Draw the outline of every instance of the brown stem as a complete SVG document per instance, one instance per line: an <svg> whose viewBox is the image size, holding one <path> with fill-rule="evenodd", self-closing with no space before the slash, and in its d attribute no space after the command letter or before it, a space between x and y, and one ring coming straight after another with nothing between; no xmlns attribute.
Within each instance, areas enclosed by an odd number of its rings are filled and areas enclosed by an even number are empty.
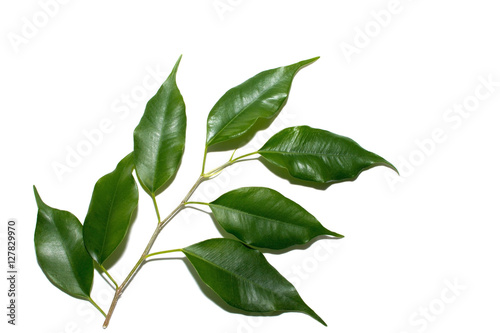
<svg viewBox="0 0 500 333"><path fill-rule="evenodd" d="M107 314L104 322L102 327L105 329L109 324L109 322L116 306L118 300L122 289L119 287L116 291L110 307Z"/></svg>
<svg viewBox="0 0 500 333"><path fill-rule="evenodd" d="M115 294L110 307L108 311L107 315L103 324L103 328L106 328L108 325L117 303L119 298L123 292L123 291L128 284L130 280L140 268L154 243L157 237L161 230L161 225L159 224L155 230L151 238L139 260L122 283L116 290Z"/></svg>
<svg viewBox="0 0 500 333"><path fill-rule="evenodd" d="M107 315L103 324L103 328L107 328L112 315L117 304L118 300L131 279L136 273L144 262L159 234L163 228L178 212L184 208L186 203L200 184L207 178L202 175L198 179L181 202L164 220L159 223L147 245L140 258L120 286L116 290L115 294L109 309Z"/></svg>

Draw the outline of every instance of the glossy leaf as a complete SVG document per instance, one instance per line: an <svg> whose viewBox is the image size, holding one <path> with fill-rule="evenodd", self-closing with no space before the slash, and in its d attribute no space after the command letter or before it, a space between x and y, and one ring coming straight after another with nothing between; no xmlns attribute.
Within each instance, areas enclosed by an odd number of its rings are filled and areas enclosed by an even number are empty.
<svg viewBox="0 0 500 333"><path fill-rule="evenodd" d="M258 152L268 161L287 170L291 176L303 180L324 183L338 182L356 179L361 172L376 166L382 165L397 171L394 166L381 157L364 149L351 139L327 131L306 126L298 126L284 129L270 138Z"/></svg>
<svg viewBox="0 0 500 333"><path fill-rule="evenodd" d="M176 83L176 74L181 58L179 58L171 73L155 95L149 101L146 106L145 112L134 132L134 155L137 174L143 186L154 197L162 188L176 173L180 165L185 146L186 122L185 103Z"/></svg>
<svg viewBox="0 0 500 333"><path fill-rule="evenodd" d="M132 215L136 208L138 203L138 191L136 183L132 175L132 171L134 167L133 152L124 158L117 166L115 170L99 179L95 185L87 215L83 227L83 235L86 248L94 260L100 265L109 257L122 241L125 237L130 225Z"/></svg>
<svg viewBox="0 0 500 333"><path fill-rule="evenodd" d="M37 259L40 267L50 281L57 287L71 296L84 299L90 299L90 292L92 287L93 277L93 263L92 259L85 249L82 233L82 225L74 215L69 212L52 208L45 204L40 197L34 186L34 192L38 208L38 212L34 240Z"/></svg>
<svg viewBox="0 0 500 333"><path fill-rule="evenodd" d="M209 146L237 138L249 132L259 118L270 119L277 115L286 102L294 76L303 67L316 61L318 57L287 66L265 71L260 73L239 85L231 89L224 94L214 106L209 114L207 122L207 135L206 144Z"/></svg>
<svg viewBox="0 0 500 333"><path fill-rule="evenodd" d="M237 189L224 194L209 205L218 223L228 232L232 234L245 243L257 247L273 249L283 249L294 245L305 244L315 237L322 235L328 235L339 237L344 237L323 227L317 219L298 204L272 189L260 187L248 187Z"/></svg>
<svg viewBox="0 0 500 333"><path fill-rule="evenodd" d="M304 312L326 326L325 322L310 308L305 304L292 284L285 279L275 268L270 265L263 255L257 249L252 249L237 241L226 239L211 239L190 246L182 250L196 270L203 281L207 285L228 304L241 310L255 313L272 314L282 312Z"/></svg>

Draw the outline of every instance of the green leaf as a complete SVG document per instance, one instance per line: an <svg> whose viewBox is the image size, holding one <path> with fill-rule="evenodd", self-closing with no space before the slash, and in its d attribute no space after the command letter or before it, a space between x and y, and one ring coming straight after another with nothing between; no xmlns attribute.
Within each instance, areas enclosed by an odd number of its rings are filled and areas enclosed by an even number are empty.
<svg viewBox="0 0 500 333"><path fill-rule="evenodd" d="M185 103L176 83L176 74L181 58L180 56L171 73L155 95L149 101L146 106L145 112L134 132L134 156L137 175L141 183L151 196L155 196L162 188L176 173L180 165L185 146L186 122Z"/></svg>
<svg viewBox="0 0 500 333"><path fill-rule="evenodd" d="M327 131L306 126L299 126L284 129L270 138L258 152L262 156L270 162L287 170L291 176L302 180L323 183L339 182L356 179L360 173L373 167L382 165L397 171L394 166L381 157L364 149L351 139Z"/></svg>
<svg viewBox="0 0 500 333"><path fill-rule="evenodd" d="M284 249L294 245L305 244L315 237L322 235L330 235L341 238L342 236L323 227L317 219L298 204L272 189L260 187L248 187L237 189L224 194L209 204L217 222L228 232L232 234L245 243L257 247L273 249Z"/></svg>
<svg viewBox="0 0 500 333"><path fill-rule="evenodd" d="M131 223L131 217L137 206L138 202L138 191L136 183L132 175L132 171L134 167L133 152L121 160L114 171L100 178L95 185L87 215L84 222L83 229L83 234L84 242L88 252L96 262L100 265L109 257L122 241L125 237Z"/></svg>
<svg viewBox="0 0 500 333"><path fill-rule="evenodd" d="M286 102L294 76L303 67L316 61L319 57L317 57L287 66L265 71L260 73L239 85L226 92L219 100L212 109L208 117L207 124L207 136L206 143L207 147L219 143L237 138L250 131L259 118L270 119L277 115Z"/></svg>
<svg viewBox="0 0 500 333"><path fill-rule="evenodd" d="M74 297L89 300L93 279L93 263L92 259L85 249L82 233L82 225L74 215L69 212L56 209L50 207L43 202L38 193L36 187L34 187L34 192L38 208L38 212L34 240L37 259L40 267L50 281L57 287L66 293Z"/></svg>
<svg viewBox="0 0 500 333"><path fill-rule="evenodd" d="M292 284L285 279L277 270L268 263L263 254L256 249L252 249L235 240L223 239L211 239L187 247L182 250L196 270L203 281L207 285L228 304L241 310L254 313L271 314L282 312L299 312L306 313L326 326L325 322L310 308L305 304Z"/></svg>

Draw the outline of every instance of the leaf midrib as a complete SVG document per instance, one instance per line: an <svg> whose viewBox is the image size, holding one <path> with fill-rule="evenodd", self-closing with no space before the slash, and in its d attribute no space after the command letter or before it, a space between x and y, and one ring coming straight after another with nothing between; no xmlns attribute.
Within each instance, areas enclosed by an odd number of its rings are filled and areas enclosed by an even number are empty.
<svg viewBox="0 0 500 333"><path fill-rule="evenodd" d="M260 98L276 86L276 82L280 81L285 75L281 75L270 87L267 88L254 99L249 103L239 112L235 114L235 116L230 119L212 138L208 143L207 141L207 145L211 145L214 140L232 123L240 116L252 105L256 103L259 98ZM257 117L252 123L252 124L247 130L243 131L243 133L247 132L256 122L258 119L263 118L267 119L270 117ZM288 95L288 91L284 94ZM282 104L277 108L279 109L280 108ZM236 136L235 135L230 137L232 138ZM237 89L235 88L237 87L233 88L231 89Z"/></svg>
<svg viewBox="0 0 500 333"><path fill-rule="evenodd" d="M257 286L261 289L269 292L274 295L283 296L287 299L291 300L294 304L295 303L297 302L292 298L286 294L285 295L278 293L274 292L274 290L260 285L260 284L254 282L245 277L238 274L233 273L228 270L227 269L217 265L192 252L188 251L190 255L191 255L195 257L209 265L221 270L226 273L232 276L234 276L242 280ZM273 303L274 311L278 311L273 301ZM183 250L186 251L186 249Z"/></svg>
<svg viewBox="0 0 500 333"><path fill-rule="evenodd" d="M105 242L106 244L108 239L109 228L111 213L112 209L114 206L115 201L118 187L118 183L121 178L121 174L120 174L117 181L113 183L115 183L112 200L108 212L106 222L104 235L103 240L100 247L100 258L101 264L105 261L103 260L102 259Z"/></svg>
<svg viewBox="0 0 500 333"><path fill-rule="evenodd" d="M277 222L278 224L291 225L295 226L300 229L306 229L307 231L307 228L297 224L271 218L261 216L251 213L245 212L245 211L234 208L232 208L215 204L209 204L211 205L223 208L224 209L231 211L239 212L250 216L271 221Z"/></svg>
<svg viewBox="0 0 500 333"><path fill-rule="evenodd" d="M160 121L156 120L151 122L155 130L159 135L159 139L158 150L152 154L152 159L154 162L154 171L152 177L152 181L151 186L152 184L151 193L155 193L160 186L157 186L156 182L158 174L160 173L159 168L160 167L159 162L159 157L162 150L164 144L164 140L162 140L165 134L164 127L165 129L164 122L165 118L167 118L167 107L163 107L163 104L158 107L164 109L163 112L156 112L150 111L154 114L159 114L161 119ZM158 123L161 126L157 126Z"/></svg>
<svg viewBox="0 0 500 333"><path fill-rule="evenodd" d="M152 133L158 133L159 137L159 141L158 148L155 152L151 152L151 159L154 164L154 172L152 172L151 183L152 188L150 189L153 194L164 184L170 180L173 175L171 171L172 168L167 165L166 170L167 177L161 185L156 183L163 170L160 170L161 166L159 157L164 150L169 151L173 145L165 141L164 138L169 132L169 124L164 121L169 118L169 115L177 116L179 115L178 108L184 109L185 113L185 106L184 101L175 82L168 82L173 85L172 91L170 91L162 85L159 89L166 89L161 93L166 94L160 99L164 99L168 102L164 103L159 102L151 109L156 109L150 113L153 115L159 115L160 121L157 119L147 118L154 130ZM172 103L171 100L178 98L181 100L181 104ZM148 133L147 128L142 128L141 130ZM156 111L161 108L160 112ZM183 115L182 109L180 114ZM158 96L158 92L154 97Z"/></svg>
<svg viewBox="0 0 500 333"><path fill-rule="evenodd" d="M76 281L79 287L81 292L86 296L85 292L78 275L75 274L75 264L73 262L70 255L68 255L69 250L64 241L65 240L62 236L60 230L60 229L57 224L58 223L55 223L53 218L50 219L52 225L54 226L57 231L57 236L59 239L60 244L62 244L62 247L64 251L64 254L71 267L71 273ZM63 213L63 211L59 211L58 214ZM54 217L52 213L50 217ZM79 266L77 265L76 265L77 268Z"/></svg>
<svg viewBox="0 0 500 333"><path fill-rule="evenodd" d="M260 150L257 152L262 153L274 154L289 155L307 155L320 156L324 156L329 157L327 156L346 157L360 157L357 155L351 154L331 153L320 153L307 151L303 152L297 151L280 151Z"/></svg>

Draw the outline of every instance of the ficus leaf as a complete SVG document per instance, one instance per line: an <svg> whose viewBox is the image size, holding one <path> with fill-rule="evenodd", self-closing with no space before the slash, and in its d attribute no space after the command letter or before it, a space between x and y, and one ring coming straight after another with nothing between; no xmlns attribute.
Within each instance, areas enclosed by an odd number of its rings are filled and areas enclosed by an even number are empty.
<svg viewBox="0 0 500 333"><path fill-rule="evenodd" d="M121 160L114 171L100 178L95 185L88 211L83 226L83 236L85 245L89 253L96 262L100 265L109 257L122 241L125 237L130 225L132 215L136 208L138 203L138 191L136 183L132 175L132 171L134 167L134 163L133 152Z"/></svg>
<svg viewBox="0 0 500 333"><path fill-rule="evenodd" d="M258 74L239 85L226 92L218 101L214 106L208 116L207 123L207 132L206 145L209 146L237 138L250 131L259 118L270 119L277 115L286 102L294 76L303 67L316 61L319 57L317 57L287 66L265 71Z"/></svg>
<svg viewBox="0 0 500 333"><path fill-rule="evenodd" d="M162 188L176 173L180 165L185 146L186 122L185 103L176 83L176 74L181 58L180 56L171 73L155 95L147 103L144 114L134 132L134 156L137 175L144 188L154 197Z"/></svg>
<svg viewBox="0 0 500 333"><path fill-rule="evenodd" d="M210 239L187 247L182 250L203 281L207 285L228 304L238 309L252 313L273 314L283 312L299 312L306 313L326 326L326 324L301 298L294 286L289 282L272 266L268 262L262 253L255 249L251 249L238 241L226 239Z"/></svg>
<svg viewBox="0 0 500 333"><path fill-rule="evenodd" d="M323 227L317 219L298 204L272 189L260 187L246 187L227 192L209 204L217 222L228 232L232 234L245 243L257 247L273 249L284 249L291 246L303 244L320 235L329 235L341 238L342 236Z"/></svg>
<svg viewBox="0 0 500 333"><path fill-rule="evenodd" d="M268 161L287 170L291 176L302 180L323 183L339 182L356 179L361 172L376 166L382 165L397 171L395 167L380 156L366 150L349 138L335 134L325 130L317 129L306 126L298 126L284 129L270 138L258 152Z"/></svg>
<svg viewBox="0 0 500 333"><path fill-rule="evenodd" d="M93 279L93 263L92 259L85 249L82 233L82 225L74 215L69 212L52 208L45 204L40 197L35 186L34 193L38 208L37 220L34 239L36 254L38 263L44 273L51 282L57 287L71 296L89 300Z"/></svg>

